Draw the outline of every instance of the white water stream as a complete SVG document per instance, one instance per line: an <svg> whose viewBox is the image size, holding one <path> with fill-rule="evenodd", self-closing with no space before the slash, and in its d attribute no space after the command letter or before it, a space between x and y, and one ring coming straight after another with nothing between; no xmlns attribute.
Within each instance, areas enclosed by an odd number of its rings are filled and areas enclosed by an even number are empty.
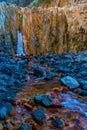
<svg viewBox="0 0 87 130"><path fill-rule="evenodd" d="M19 30L17 36L18 36L17 49L17 56L24 56L25 55L23 46L22 35L22 34Z"/></svg>

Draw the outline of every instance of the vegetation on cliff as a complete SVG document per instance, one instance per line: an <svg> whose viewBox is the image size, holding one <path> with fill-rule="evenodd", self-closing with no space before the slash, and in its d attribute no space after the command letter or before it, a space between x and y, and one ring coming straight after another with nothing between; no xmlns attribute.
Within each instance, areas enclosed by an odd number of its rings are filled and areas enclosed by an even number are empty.
<svg viewBox="0 0 87 130"><path fill-rule="evenodd" d="M30 3L29 7L31 8L35 6L38 6L40 4L50 2L53 0L34 0L34 1Z"/></svg>
<svg viewBox="0 0 87 130"><path fill-rule="evenodd" d="M19 6L23 6L23 7L28 5L34 0L0 0L0 2L4 2L2 1L9 3L15 4Z"/></svg>

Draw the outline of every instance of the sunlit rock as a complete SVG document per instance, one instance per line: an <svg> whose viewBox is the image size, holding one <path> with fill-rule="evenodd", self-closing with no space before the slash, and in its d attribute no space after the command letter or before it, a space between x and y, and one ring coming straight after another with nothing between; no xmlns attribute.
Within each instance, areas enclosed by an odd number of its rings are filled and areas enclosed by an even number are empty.
<svg viewBox="0 0 87 130"><path fill-rule="evenodd" d="M80 85L77 80L69 76L64 76L66 77L61 78L61 82L65 85L71 89L74 89L80 86Z"/></svg>

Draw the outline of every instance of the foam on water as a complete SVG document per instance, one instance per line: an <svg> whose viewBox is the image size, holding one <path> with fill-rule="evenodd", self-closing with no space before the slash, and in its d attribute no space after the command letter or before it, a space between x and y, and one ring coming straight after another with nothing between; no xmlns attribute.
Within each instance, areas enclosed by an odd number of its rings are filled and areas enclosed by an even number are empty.
<svg viewBox="0 0 87 130"><path fill-rule="evenodd" d="M62 104L66 107L73 109L74 112L78 112L83 114L83 116L84 114L86 118L87 116L87 103L80 100L81 99L77 100L78 99L74 98L74 95L70 94L61 94L65 97L65 101L62 102Z"/></svg>

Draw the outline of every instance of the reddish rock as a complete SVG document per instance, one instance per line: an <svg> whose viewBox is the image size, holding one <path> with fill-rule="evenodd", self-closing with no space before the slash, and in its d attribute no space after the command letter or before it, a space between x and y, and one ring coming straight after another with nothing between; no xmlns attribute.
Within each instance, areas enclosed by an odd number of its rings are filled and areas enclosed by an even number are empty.
<svg viewBox="0 0 87 130"><path fill-rule="evenodd" d="M56 92L57 96L60 92L60 89L59 88L55 88L53 90L55 94Z"/></svg>
<svg viewBox="0 0 87 130"><path fill-rule="evenodd" d="M68 91L68 88L63 88L62 91L62 93L68 93L69 89Z"/></svg>
<svg viewBox="0 0 87 130"><path fill-rule="evenodd" d="M28 109L33 109L33 108L30 104L26 103L24 103L24 106Z"/></svg>
<svg viewBox="0 0 87 130"><path fill-rule="evenodd" d="M64 105L58 102L55 103L53 103L52 106L56 108L62 108L63 106Z"/></svg>

